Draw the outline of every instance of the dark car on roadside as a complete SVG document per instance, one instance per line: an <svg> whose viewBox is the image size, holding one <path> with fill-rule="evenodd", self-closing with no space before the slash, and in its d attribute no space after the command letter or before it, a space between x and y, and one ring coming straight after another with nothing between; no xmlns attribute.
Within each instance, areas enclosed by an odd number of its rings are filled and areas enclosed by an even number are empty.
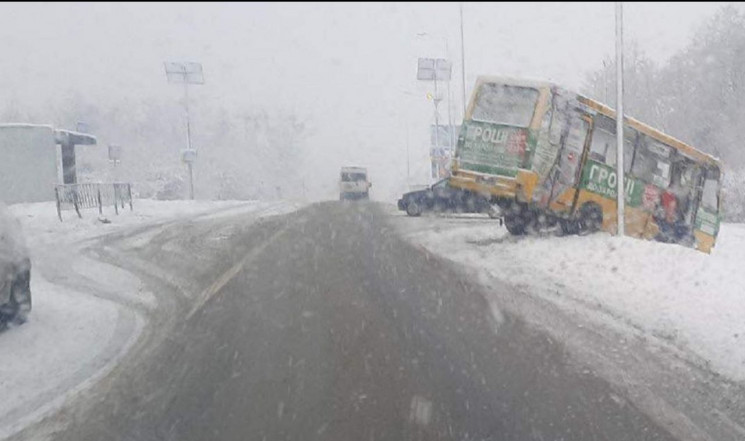
<svg viewBox="0 0 745 441"><path fill-rule="evenodd" d="M418 216L427 211L439 212L468 213L484 213L495 219L500 216L498 207L490 202L487 198L479 194L450 186L448 179L443 179L425 189L406 193L398 200L398 209L405 212L410 216Z"/></svg>
<svg viewBox="0 0 745 441"><path fill-rule="evenodd" d="M29 254L21 229L21 225L4 204L0 201L0 329L13 324L20 324L26 321L27 316L31 309L30 275L31 265Z"/></svg>

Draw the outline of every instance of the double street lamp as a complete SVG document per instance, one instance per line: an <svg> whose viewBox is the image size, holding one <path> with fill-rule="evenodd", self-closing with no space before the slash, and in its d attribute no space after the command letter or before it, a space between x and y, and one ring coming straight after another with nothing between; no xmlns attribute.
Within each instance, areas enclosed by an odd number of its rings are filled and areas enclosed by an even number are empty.
<svg viewBox="0 0 745 441"><path fill-rule="evenodd" d="M192 148L191 141L191 131L188 88L189 85L199 85L204 84L204 79L202 67L201 63L191 62L164 62L168 83L183 84L184 88L184 101L186 121L186 138L187 144L186 149L182 151L182 159L188 166L189 177L190 199L194 200L193 167L193 163L196 158L196 150Z"/></svg>

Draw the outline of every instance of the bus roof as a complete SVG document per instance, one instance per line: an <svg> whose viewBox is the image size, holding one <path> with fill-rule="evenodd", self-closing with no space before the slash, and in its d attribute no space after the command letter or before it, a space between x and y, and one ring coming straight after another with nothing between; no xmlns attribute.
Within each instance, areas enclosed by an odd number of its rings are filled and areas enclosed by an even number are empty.
<svg viewBox="0 0 745 441"><path fill-rule="evenodd" d="M548 81L524 78L517 78L502 76L478 76L474 93L481 84L488 83L511 85L522 87L528 87L537 89L554 88L559 88L577 96L578 100L594 110L611 118L615 119L616 114L615 110L597 101L572 91L554 83ZM631 117L626 116L625 120L629 126L644 134L649 136L680 151L694 160L721 167L721 163L719 159L677 139Z"/></svg>
<svg viewBox="0 0 745 441"><path fill-rule="evenodd" d="M555 86L554 84L547 81L525 78L518 78L502 76L478 76L476 84L476 90L482 83L490 83L510 85L525 87L540 88L545 88Z"/></svg>
<svg viewBox="0 0 745 441"><path fill-rule="evenodd" d="M719 159L709 154L705 153L686 143L663 132L637 120L628 116L625 119L627 124L638 131L680 151L694 160L721 167L721 163ZM578 94L579 101L602 114L614 119L616 118L616 114L615 110L597 101Z"/></svg>
<svg viewBox="0 0 745 441"><path fill-rule="evenodd" d="M343 167L341 168L342 172L362 172L364 173L368 170L367 169L363 167L351 166L346 166L348 167Z"/></svg>

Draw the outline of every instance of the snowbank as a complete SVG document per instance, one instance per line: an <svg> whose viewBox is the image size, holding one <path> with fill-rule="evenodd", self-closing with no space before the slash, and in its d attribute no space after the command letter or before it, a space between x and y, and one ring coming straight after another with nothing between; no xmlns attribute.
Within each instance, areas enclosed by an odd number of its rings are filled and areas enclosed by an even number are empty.
<svg viewBox="0 0 745 441"><path fill-rule="evenodd" d="M235 214L250 214L256 218L293 212L305 204L297 202L221 201L171 201L135 200L133 212L127 207L116 216L112 207L105 207L103 217L95 210L84 210L82 219L73 212L63 212L63 223L59 220L54 202L15 204L7 207L21 223L32 260L31 284L33 307L27 323L0 333L0 440L11 435L61 405L65 398L89 386L111 369L138 338L145 324L140 309L155 307L155 297L135 275L89 256L82 255L79 250L88 240L124 230L153 225L163 225L179 219L212 219Z"/></svg>
<svg viewBox="0 0 745 441"><path fill-rule="evenodd" d="M169 221L200 215L216 215L220 213L248 212L275 207L279 213L295 210L300 207L301 203L285 202L181 200L175 201L163 201L144 199L138 199L133 202L132 212L127 204L117 215L112 207L104 207L103 215L99 215L97 209L81 210L82 219L73 211L62 211L63 222L59 220L54 202L27 203L10 205L9 209L22 223L28 240L39 242L43 239L57 241L63 240L67 242L92 238L107 234L123 227L137 226Z"/></svg>
<svg viewBox="0 0 745 441"><path fill-rule="evenodd" d="M12 434L27 424L38 419L69 396L104 374L135 340L143 324L132 312L118 307L116 303L74 291L49 282L37 273L32 277L31 287L34 297L34 307L27 323L7 330L0 334L0 390L3 398L0 402L0 439Z"/></svg>
<svg viewBox="0 0 745 441"><path fill-rule="evenodd" d="M603 233L582 237L577 236L559 237L550 236L515 238L493 223L439 229L409 233L412 239L433 252L487 272L492 276L541 296L575 312L600 314L617 322L622 322L693 353L692 361L706 364L712 370L736 380L745 381L745 271L742 266L745 256L745 224L723 224L715 250L709 255L680 246L625 238L616 238Z"/></svg>

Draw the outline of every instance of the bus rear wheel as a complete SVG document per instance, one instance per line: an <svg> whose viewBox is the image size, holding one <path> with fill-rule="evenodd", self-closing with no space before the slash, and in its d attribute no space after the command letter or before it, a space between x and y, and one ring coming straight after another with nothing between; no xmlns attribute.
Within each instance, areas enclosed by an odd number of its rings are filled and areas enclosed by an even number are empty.
<svg viewBox="0 0 745 441"><path fill-rule="evenodd" d="M589 234L597 232L601 230L603 222L603 216L601 207L594 203L587 203L580 208L579 224L580 230L580 234Z"/></svg>

